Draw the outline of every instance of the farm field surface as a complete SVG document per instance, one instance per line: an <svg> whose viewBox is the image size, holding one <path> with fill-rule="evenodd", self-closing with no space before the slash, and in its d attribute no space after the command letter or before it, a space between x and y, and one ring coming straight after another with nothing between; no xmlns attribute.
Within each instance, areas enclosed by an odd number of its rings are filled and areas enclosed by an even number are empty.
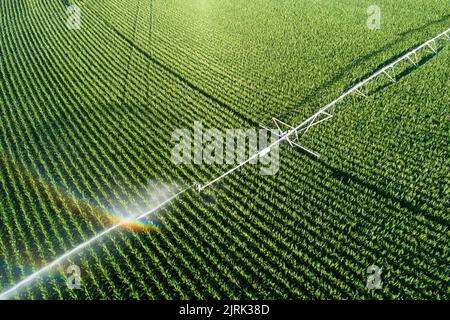
<svg viewBox="0 0 450 320"><path fill-rule="evenodd" d="M376 1L382 13L380 30L370 30L367 25L369 1L230 0L1 0L0 5L0 294L67 252L124 219L124 213L142 214L195 182L206 183L234 166L229 164L175 164L172 157L174 130L191 129L200 120L205 129L257 128L260 123L269 125L273 116L296 125L379 68L450 27L450 1L444 0ZM398 83L380 82L372 85L369 98L349 97L333 109L334 118L310 129L302 143L321 155L317 159L284 144L279 147L280 165L275 175L261 175L259 165L246 165L202 193L190 189L141 222L132 221L100 238L5 298L19 299L450 299L450 255L449 172L450 42L441 41L436 54L423 52L418 69L403 64L397 72ZM381 267L381 286L374 291L367 288L368 267L374 265ZM74 30L67 27L68 7L75 4L81 11L81 28ZM68 267L75 265L82 271L79 289L67 287Z"/></svg>

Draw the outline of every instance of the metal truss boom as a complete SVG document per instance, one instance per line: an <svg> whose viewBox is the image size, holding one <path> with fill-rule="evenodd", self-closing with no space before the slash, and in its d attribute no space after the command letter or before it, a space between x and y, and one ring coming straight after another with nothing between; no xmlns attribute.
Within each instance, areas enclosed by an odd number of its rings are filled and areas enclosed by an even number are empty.
<svg viewBox="0 0 450 320"><path fill-rule="evenodd" d="M256 158L266 155L270 149L286 140L291 146L295 146L317 157L320 155L302 146L299 141L311 127L329 119L333 116L328 111L348 96L354 93L366 97L368 96L361 91L362 87L374 79L383 74L387 76L391 81L396 82L395 77L391 76L388 71L402 61L407 60L417 67L418 63L411 56L417 57L417 52L426 47L432 50L432 54L436 54L437 50L432 45L433 43L436 47L436 40L443 38L450 41L450 28L403 55L391 63L385 66L349 89L340 96L320 109L301 123L296 126L291 126L273 117L274 123L281 132L281 134L277 134L279 139L274 142L267 147L254 154L247 159L228 171L203 185L198 184L196 190L200 192L207 188L238 169ZM280 124L290 128L286 131L281 130ZM265 129L274 133L271 129L261 125ZM297 135L302 132L302 137ZM290 137L295 136L294 139Z"/></svg>

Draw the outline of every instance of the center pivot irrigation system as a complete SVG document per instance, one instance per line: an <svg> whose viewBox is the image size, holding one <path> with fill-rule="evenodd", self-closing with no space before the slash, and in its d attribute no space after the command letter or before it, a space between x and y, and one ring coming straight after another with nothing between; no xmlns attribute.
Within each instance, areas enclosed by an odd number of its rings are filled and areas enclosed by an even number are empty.
<svg viewBox="0 0 450 320"><path fill-rule="evenodd" d="M391 82L396 82L395 75L391 75L388 71L393 71L395 65L405 60L411 62L415 67L419 66L418 51L425 49L430 50L432 54L437 54L439 46L438 40L443 39L450 41L450 28L443 32L402 56L365 79L348 90L339 97L296 126L291 126L274 117L273 121L280 134L262 124L261 127L277 135L280 138L267 147L251 156L246 160L218 177L210 181L203 185L196 183L180 191L164 201L154 208L136 218L136 221L142 220L149 216L189 190L193 188L197 191L201 192L212 185L248 163L258 157L262 157L269 153L273 147L285 141L292 147L297 147L318 158L319 155L301 145L300 141L312 126L316 125L333 117L333 115L328 111L345 98L353 93L367 98L367 96L362 89L367 83L381 75L386 76ZM23 288L48 271L73 255L79 253L85 248L96 241L120 227L125 225L129 221L122 221L103 231L60 256L45 266L25 278L9 289L0 294L0 300L8 299L19 293L19 290Z"/></svg>
<svg viewBox="0 0 450 320"><path fill-rule="evenodd" d="M366 98L367 97L362 88L372 80L382 75L387 77L391 82L396 82L394 66L407 59L415 67L419 67L418 52L424 49L430 50L432 55L438 53L438 39L444 39L450 41L450 28L412 50L376 72L364 80L352 87L333 101L322 108L297 126L291 126L276 118L272 119L280 134L265 126L260 124L261 127L271 132L280 138L266 148L256 153L246 160L222 175L202 185L196 182L195 186L196 190L200 192L225 177L254 159L258 157L262 157L269 153L271 148L279 144L284 141L288 142L291 147L297 147L318 158L319 155L301 145L300 141L310 128L333 117L328 111L345 98L352 94L356 94ZM393 74L388 73L390 70Z"/></svg>

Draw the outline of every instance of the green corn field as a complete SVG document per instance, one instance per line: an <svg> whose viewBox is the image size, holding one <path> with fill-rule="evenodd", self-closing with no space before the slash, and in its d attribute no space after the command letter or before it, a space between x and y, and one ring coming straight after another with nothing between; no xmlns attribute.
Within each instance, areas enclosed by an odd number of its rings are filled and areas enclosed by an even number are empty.
<svg viewBox="0 0 450 320"><path fill-rule="evenodd" d="M380 1L280 0L0 0L0 294L122 219L124 213L142 214L195 182L206 183L233 167L230 163L197 164L193 161L179 164L173 162L174 133L178 128L191 132L196 121L206 129L254 129L275 117L294 126L382 66L450 27L449 1L438 0ZM192 187L139 222L126 222L38 276L5 299L450 299L450 173L450 40L436 43L437 53L421 51L417 68L405 63L396 67L396 84L381 78L367 86L368 98L351 96L331 110L335 117L308 130L301 144L320 154L319 159L284 143L279 147L279 166L275 175L262 175L259 165L245 165L199 194ZM376 29L368 28L368 7L375 4L381 9L381 25ZM376 289L368 287L368 266L379 266L381 283ZM68 285L75 264L81 283L77 289ZM80 24L70 28L74 16Z"/></svg>

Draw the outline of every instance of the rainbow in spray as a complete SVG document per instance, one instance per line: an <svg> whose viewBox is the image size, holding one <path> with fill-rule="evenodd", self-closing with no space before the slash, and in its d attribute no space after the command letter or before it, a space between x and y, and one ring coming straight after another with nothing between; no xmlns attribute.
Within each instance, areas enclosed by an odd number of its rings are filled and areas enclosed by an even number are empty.
<svg viewBox="0 0 450 320"><path fill-rule="evenodd" d="M157 211L193 187L194 186L190 186L166 198L167 194L164 195L164 200L150 210L142 213L135 213L126 219L120 218L119 222L97 234L91 238L56 258L51 262L28 276L10 288L0 294L0 300L6 300L18 294L20 290L29 285L35 280L52 270L52 268L56 267L61 264L61 263L75 254L79 253L84 249L108 234L122 227L126 227L130 222L131 217L134 217L131 224L134 227L136 222L140 226L142 222L152 215Z"/></svg>

